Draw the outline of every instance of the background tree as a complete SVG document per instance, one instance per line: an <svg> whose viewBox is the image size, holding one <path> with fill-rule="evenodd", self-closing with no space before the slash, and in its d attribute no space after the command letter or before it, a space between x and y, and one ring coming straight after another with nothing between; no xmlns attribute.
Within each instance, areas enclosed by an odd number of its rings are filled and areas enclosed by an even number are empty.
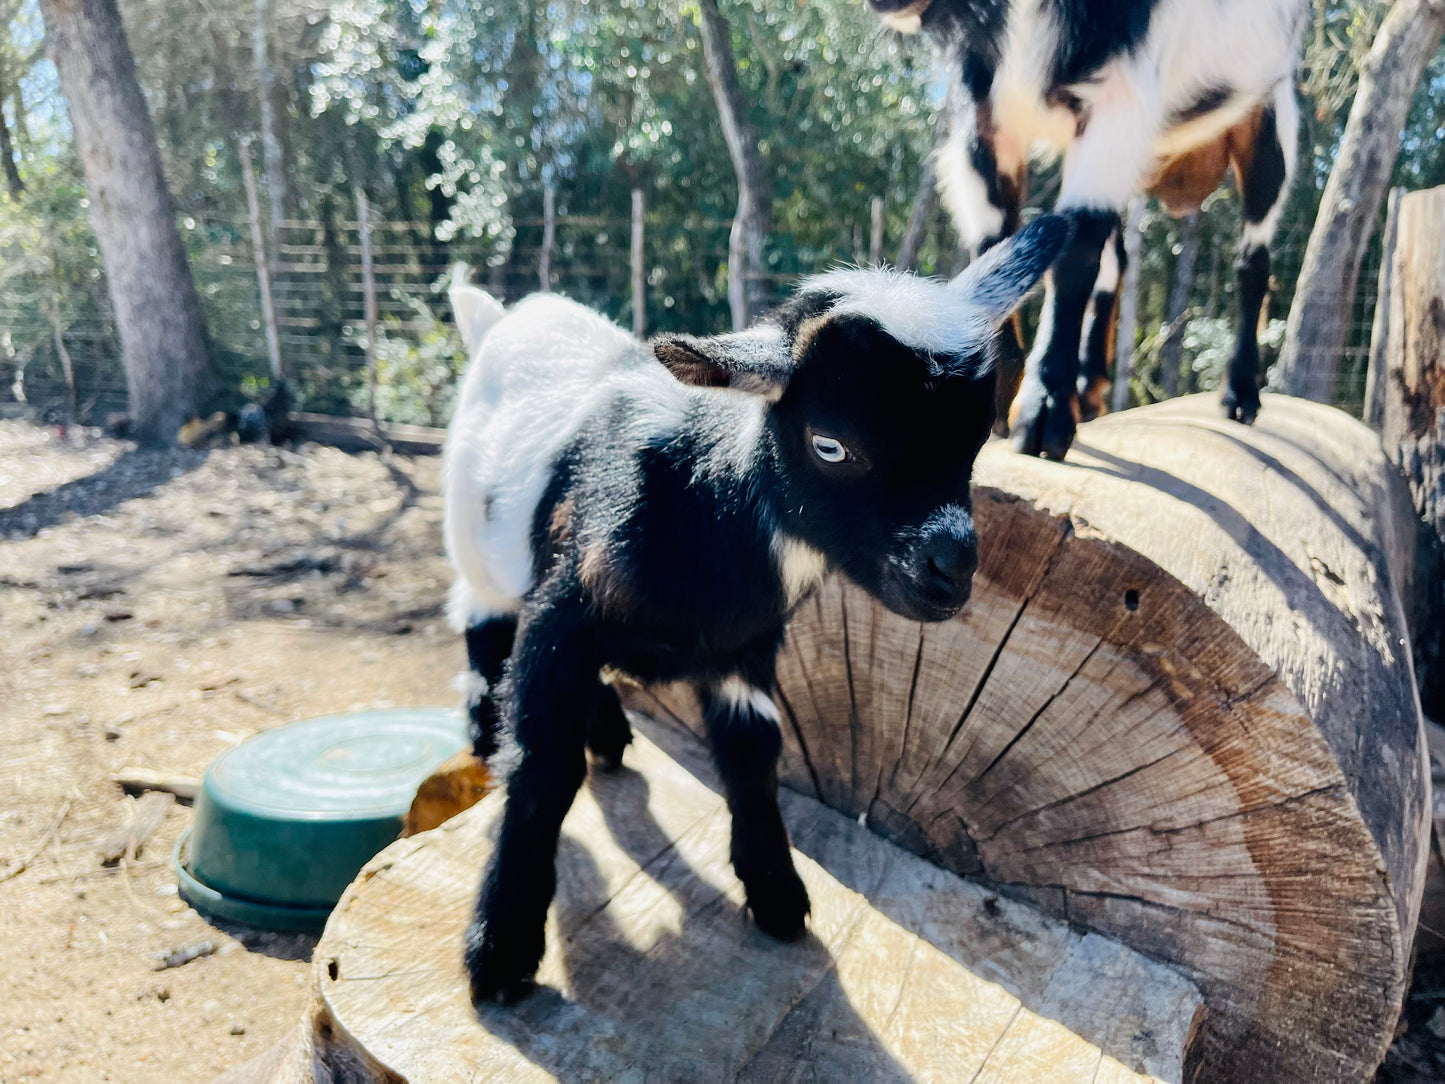
<svg viewBox="0 0 1445 1084"><path fill-rule="evenodd" d="M1377 222L1416 88L1445 31L1445 3L1440 0L1395 0L1363 65L1346 128L1299 275L1303 284L1293 300L1281 362L1281 383L1291 394L1330 402L1364 255Z"/></svg>
<svg viewBox="0 0 1445 1084"><path fill-rule="evenodd" d="M51 54L58 70L90 194L91 213L107 272L127 377L133 434L144 443L171 442L185 417L194 410L202 394L207 367L206 323L175 224L175 209L163 174L152 126L114 0L43 0L41 7Z"/></svg>

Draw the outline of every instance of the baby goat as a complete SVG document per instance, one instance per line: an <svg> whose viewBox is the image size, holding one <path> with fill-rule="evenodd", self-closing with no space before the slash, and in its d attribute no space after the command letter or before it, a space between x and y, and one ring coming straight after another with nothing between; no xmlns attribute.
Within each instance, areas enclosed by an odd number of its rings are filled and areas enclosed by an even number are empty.
<svg viewBox="0 0 1445 1084"><path fill-rule="evenodd" d="M906 33L921 32L939 52L949 85L950 136L938 156L939 188L964 241L978 253L1016 229L1032 153L1063 157L1063 179L1056 209L1075 218L1076 236L1051 278L1045 315L1010 417L1015 445L1025 453L1063 458L1075 434L1075 417L1101 413L1113 319L1122 262L1118 215L1132 193L1148 190L1176 215L1196 211L1232 165L1239 181L1244 225L1238 252L1238 340L1221 396L1225 414L1248 425L1259 411L1257 322L1268 291L1271 243L1295 162L1298 116L1292 83L1300 35L1310 10L1303 0L867 0L889 26Z"/></svg>
<svg viewBox="0 0 1445 1084"><path fill-rule="evenodd" d="M771 696L786 620L830 566L837 568L897 613L922 622L947 619L965 603L978 560L968 487L973 463L993 423L994 333L1068 242L1068 221L1048 215L946 284L880 270L837 271L807 280L792 299L748 331L705 338L664 336L644 345L595 313L555 295L534 295L507 311L482 291L456 282L450 296L471 360L445 449L445 540L457 572L449 616L465 637L473 674L472 729L477 755L491 756L505 730L518 746L499 837L465 943L472 996L507 1002L524 993L544 951L544 918L555 889L555 855L561 824L585 775L586 748L604 768L618 765L631 733L615 692L598 677L605 666L651 681L687 680L695 687L733 821L732 860L758 927L780 939L800 935L810 903L792 864L776 797L780 718Z"/></svg>

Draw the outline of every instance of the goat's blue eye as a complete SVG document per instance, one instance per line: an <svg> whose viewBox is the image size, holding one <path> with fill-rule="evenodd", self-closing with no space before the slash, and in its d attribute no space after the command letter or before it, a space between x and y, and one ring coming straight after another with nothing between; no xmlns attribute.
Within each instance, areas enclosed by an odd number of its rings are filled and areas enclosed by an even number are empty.
<svg viewBox="0 0 1445 1084"><path fill-rule="evenodd" d="M815 454L820 460L829 463L839 463L851 458L851 454L845 445L833 438L820 435L812 435L812 447Z"/></svg>

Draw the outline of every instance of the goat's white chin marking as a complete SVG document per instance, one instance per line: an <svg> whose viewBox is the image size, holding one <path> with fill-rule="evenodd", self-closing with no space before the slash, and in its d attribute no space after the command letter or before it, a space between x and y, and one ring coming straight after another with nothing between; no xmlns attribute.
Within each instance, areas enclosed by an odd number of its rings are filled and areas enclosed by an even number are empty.
<svg viewBox="0 0 1445 1084"><path fill-rule="evenodd" d="M916 34L921 27L922 16L931 5L932 0L915 0L915 2L907 7L896 11L880 13L880 18L884 25L898 32L906 34Z"/></svg>
<svg viewBox="0 0 1445 1084"><path fill-rule="evenodd" d="M818 585L827 571L827 560L821 553L800 540L779 533L774 535L773 544L774 555L789 608L795 605Z"/></svg>

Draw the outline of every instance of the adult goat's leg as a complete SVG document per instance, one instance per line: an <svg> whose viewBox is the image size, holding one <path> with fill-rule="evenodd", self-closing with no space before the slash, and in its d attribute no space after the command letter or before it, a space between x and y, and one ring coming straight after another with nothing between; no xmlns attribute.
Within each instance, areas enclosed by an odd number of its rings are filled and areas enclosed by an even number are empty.
<svg viewBox="0 0 1445 1084"><path fill-rule="evenodd" d="M509 671L501 690L504 713L513 730L521 756L508 781L505 810L497 845L486 872L473 921L467 931L465 959L474 1002L493 999L507 1003L526 993L543 952L546 914L555 890L555 856L561 825L585 776L586 724L596 693L600 657L582 605L568 588L565 574L546 583L524 610Z"/></svg>
<svg viewBox="0 0 1445 1084"><path fill-rule="evenodd" d="M1121 281L1128 260L1123 248L1122 223L1106 244L1101 254L1099 271L1082 328L1080 368L1078 387L1081 421L1088 421L1100 416L1107 411L1105 396L1111 380L1110 372L1114 356Z"/></svg>
<svg viewBox="0 0 1445 1084"><path fill-rule="evenodd" d="M1292 87L1287 82L1278 86L1272 102L1263 108L1255 122L1244 126L1231 136L1231 152L1240 188L1244 222L1236 263L1239 306L1236 348L1230 362L1220 399L1225 416L1250 425L1260 409L1258 327L1269 289L1270 267L1270 245L1287 195L1294 164L1297 141L1298 113Z"/></svg>
<svg viewBox="0 0 1445 1084"><path fill-rule="evenodd" d="M1025 160L1005 141L999 141L987 95L992 80L982 73L970 71L949 87L949 136L937 152L937 176L940 195L966 248L974 259L1017 231L1025 177ZM995 338L996 373L996 430L1003 436L1006 431L1005 417L1023 376L1024 356L1018 321L1015 317L1002 324Z"/></svg>
<svg viewBox="0 0 1445 1084"><path fill-rule="evenodd" d="M1120 67L1109 72L1092 88L1087 112L1081 115L1082 128L1065 157L1065 178L1056 210L1070 215L1075 221L1075 236L1052 270L1040 330L1028 360L1023 383L1010 412L1010 430L1015 447L1024 453L1062 459L1072 442L1079 413L1077 398L1083 320L1099 274L1101 252L1112 233L1119 228L1119 213L1138 186L1152 158L1162 107L1158 86L1147 68Z"/></svg>
<svg viewBox="0 0 1445 1084"><path fill-rule="evenodd" d="M756 667L757 673L731 675L717 684L698 687L707 733L722 780L732 820L731 855L734 869L745 887L748 905L760 930L785 941L801 936L809 909L808 895L793 866L788 838L778 806L777 762L781 749L779 714L767 690L772 684L772 665Z"/></svg>

